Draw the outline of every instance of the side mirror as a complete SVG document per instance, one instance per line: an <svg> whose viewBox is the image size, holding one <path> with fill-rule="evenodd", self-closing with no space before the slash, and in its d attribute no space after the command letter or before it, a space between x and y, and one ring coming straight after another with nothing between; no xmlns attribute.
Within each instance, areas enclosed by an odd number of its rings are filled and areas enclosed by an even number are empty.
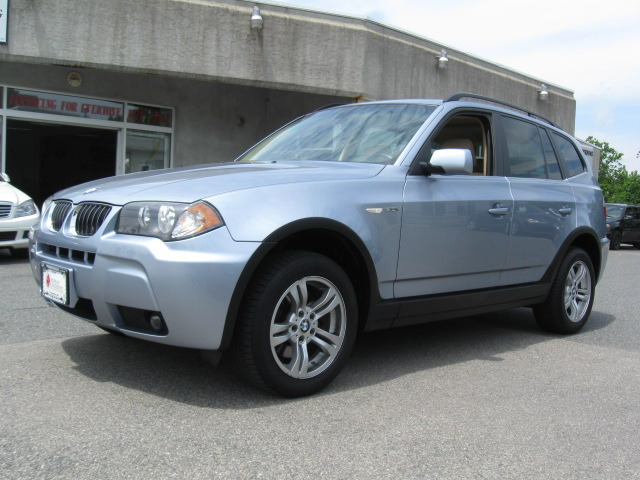
<svg viewBox="0 0 640 480"><path fill-rule="evenodd" d="M0 174L4 181L8 183L10 182L10 178L9 175L3 172Z"/></svg>
<svg viewBox="0 0 640 480"><path fill-rule="evenodd" d="M441 149L435 151L432 155L429 164L423 164L423 168L427 174L434 173L459 174L469 174L473 173L473 162L471 150L466 149Z"/></svg>

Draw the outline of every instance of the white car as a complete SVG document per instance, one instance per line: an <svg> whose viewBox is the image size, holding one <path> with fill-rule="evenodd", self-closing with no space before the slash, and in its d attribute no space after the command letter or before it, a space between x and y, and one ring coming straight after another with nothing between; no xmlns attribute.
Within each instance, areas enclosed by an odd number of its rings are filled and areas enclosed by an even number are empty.
<svg viewBox="0 0 640 480"><path fill-rule="evenodd" d="M9 177L3 173L0 176L0 249L9 248L12 254L17 257L26 257L28 253L28 234L32 226L36 224L40 221L40 212L34 201L27 195L18 189L9 184Z"/></svg>

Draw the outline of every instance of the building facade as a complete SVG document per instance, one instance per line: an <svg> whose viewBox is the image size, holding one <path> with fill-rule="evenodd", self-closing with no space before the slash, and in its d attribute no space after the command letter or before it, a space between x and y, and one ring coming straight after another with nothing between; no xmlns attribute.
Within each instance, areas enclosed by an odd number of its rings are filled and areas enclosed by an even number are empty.
<svg viewBox="0 0 640 480"><path fill-rule="evenodd" d="M5 43L0 43L0 103L1 167L17 186L40 202L59 188L104 176L161 168L230 161L271 131L299 116L328 104L395 98L442 98L460 91L493 97L539 113L573 134L575 119L575 102L572 91L545 82L548 95L540 95L543 81L373 21L275 5L230 0L8 0ZM257 5L261 22L250 23ZM446 50L446 68L437 60Z"/></svg>

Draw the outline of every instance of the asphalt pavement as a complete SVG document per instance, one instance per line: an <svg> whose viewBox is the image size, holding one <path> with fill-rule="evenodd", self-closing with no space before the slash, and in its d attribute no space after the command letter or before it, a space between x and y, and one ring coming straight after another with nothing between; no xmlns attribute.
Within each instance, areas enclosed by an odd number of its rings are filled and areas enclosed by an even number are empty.
<svg viewBox="0 0 640 480"><path fill-rule="evenodd" d="M0 250L0 478L7 479L259 479L375 479L640 479L640 250L626 248L610 253L608 267L597 290L593 314L580 334L566 337L540 332L528 308L364 335L358 339L351 361L332 385L315 396L293 400L282 399L253 389L238 378L229 360L214 368L197 351L168 347L107 334L89 324L46 305L38 294L27 260L15 260Z"/></svg>

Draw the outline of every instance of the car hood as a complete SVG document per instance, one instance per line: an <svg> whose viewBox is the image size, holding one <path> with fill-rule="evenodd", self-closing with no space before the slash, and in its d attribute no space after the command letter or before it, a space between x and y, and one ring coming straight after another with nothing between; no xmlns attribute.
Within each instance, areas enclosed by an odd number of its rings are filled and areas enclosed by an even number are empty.
<svg viewBox="0 0 640 480"><path fill-rule="evenodd" d="M90 182L63 190L54 195L55 199L68 199L76 203L88 201L96 201L119 205L135 201L148 201L159 200L191 203L204 198L213 197L223 193L257 187L290 183L367 178L377 175L385 165L324 162L303 162L249 163L236 162L231 163L145 172L107 178Z"/></svg>
<svg viewBox="0 0 640 480"><path fill-rule="evenodd" d="M10 202L14 204L14 205L18 205L30 199L30 197L8 183L6 182L0 182L0 202Z"/></svg>

